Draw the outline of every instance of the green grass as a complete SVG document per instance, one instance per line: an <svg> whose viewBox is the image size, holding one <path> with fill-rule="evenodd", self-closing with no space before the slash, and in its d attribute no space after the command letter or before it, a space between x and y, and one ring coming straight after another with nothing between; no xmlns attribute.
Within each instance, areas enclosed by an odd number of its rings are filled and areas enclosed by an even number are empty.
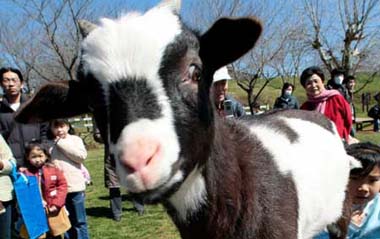
<svg viewBox="0 0 380 239"><path fill-rule="evenodd" d="M90 234L91 238L100 239L112 239L116 238L125 239L149 239L153 238L162 239L176 239L180 238L175 227L161 205L147 205L145 214L140 216L134 211L131 203L127 199L127 195L123 196L123 213L121 222L116 222L111 219L111 214L109 209L108 190L104 187L103 174L103 149L101 148L89 150L89 156L85 163L91 173L93 184L86 189L86 208ZM126 194L125 190L122 191Z"/></svg>
<svg viewBox="0 0 380 239"><path fill-rule="evenodd" d="M356 137L358 139L363 142L368 141L378 145L380 145L380 133L378 132L373 132L373 125L368 125L361 131L357 132Z"/></svg>

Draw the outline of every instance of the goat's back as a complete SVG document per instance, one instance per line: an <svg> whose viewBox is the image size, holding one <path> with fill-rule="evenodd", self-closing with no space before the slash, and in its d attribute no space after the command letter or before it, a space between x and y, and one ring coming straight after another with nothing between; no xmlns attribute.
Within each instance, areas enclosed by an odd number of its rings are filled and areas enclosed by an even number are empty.
<svg viewBox="0 0 380 239"><path fill-rule="evenodd" d="M339 136L333 123L322 115L316 112L303 111L299 110L281 110L272 112L245 120L244 123L249 129L251 136L256 138L259 144L269 152L281 174L286 175L291 175L296 186L298 201L298 238L310 238L328 224L337 221L342 213L343 204L345 197L345 190L348 182L349 168L349 159L345 151L344 146Z"/></svg>

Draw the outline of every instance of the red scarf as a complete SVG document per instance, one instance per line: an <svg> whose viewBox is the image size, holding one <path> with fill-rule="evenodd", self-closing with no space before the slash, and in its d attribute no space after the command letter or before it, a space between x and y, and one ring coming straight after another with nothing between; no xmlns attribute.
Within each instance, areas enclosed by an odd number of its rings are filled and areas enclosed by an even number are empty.
<svg viewBox="0 0 380 239"><path fill-rule="evenodd" d="M308 101L312 103L316 106L315 111L317 111L323 114L324 114L326 105L326 102L330 97L341 94L340 93L340 92L336 90L324 90L322 93L316 96L308 96Z"/></svg>

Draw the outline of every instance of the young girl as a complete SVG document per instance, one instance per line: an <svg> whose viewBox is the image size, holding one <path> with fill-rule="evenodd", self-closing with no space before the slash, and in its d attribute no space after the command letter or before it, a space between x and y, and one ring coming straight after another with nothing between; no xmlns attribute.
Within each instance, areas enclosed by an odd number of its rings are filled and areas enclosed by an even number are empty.
<svg viewBox="0 0 380 239"><path fill-rule="evenodd" d="M64 119L58 119L50 122L50 129L51 133L50 137L51 151L52 158L63 172L65 176L68 186L68 192L66 200L66 207L69 213L69 216L72 227L68 232L69 238L85 239L89 238L85 207L85 192L86 184L85 179L81 170L81 165L87 156L87 152L81 138L75 135L69 134L70 126L69 122Z"/></svg>
<svg viewBox="0 0 380 239"><path fill-rule="evenodd" d="M380 238L380 188L380 147L371 143L362 143L352 144L347 147L347 153L352 156L360 162L363 167L352 169L350 173L349 190L350 197L352 198L352 209L351 222L349 226L348 237L350 239L373 239ZM316 239L325 239L329 238L328 234L326 231L313 238Z"/></svg>
<svg viewBox="0 0 380 239"><path fill-rule="evenodd" d="M9 175L13 167L10 161L12 160L15 165L16 161L13 157L11 150L5 141L0 133L0 239L11 239L11 228L13 197L13 186Z"/></svg>
<svg viewBox="0 0 380 239"><path fill-rule="evenodd" d="M41 192L43 199L43 203L48 213L48 216L56 216L60 211L65 204L66 197L67 193L67 184L64 175L58 167L54 165L51 161L50 155L48 151L48 147L37 142L33 142L28 144L25 149L25 157L26 155L25 167L20 168L19 171L24 173L30 176L36 176L41 186ZM54 236L59 236L52 232L54 229L51 228L51 237L48 238L54 238Z"/></svg>
<svg viewBox="0 0 380 239"><path fill-rule="evenodd" d="M347 150L348 154L354 157L361 162L362 168L352 170L350 174L349 192L353 201L351 221L349 229L349 238L361 239L374 238L380 238L380 168L380 147L371 143L359 143L348 146Z"/></svg>

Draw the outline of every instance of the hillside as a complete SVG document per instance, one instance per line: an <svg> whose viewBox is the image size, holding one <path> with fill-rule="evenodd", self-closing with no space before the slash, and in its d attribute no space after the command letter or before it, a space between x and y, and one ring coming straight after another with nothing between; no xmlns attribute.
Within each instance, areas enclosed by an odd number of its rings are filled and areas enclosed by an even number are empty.
<svg viewBox="0 0 380 239"><path fill-rule="evenodd" d="M280 78L271 81L266 87L261 95L258 102L262 105L268 104L271 108L272 107L276 98L280 95L282 84L282 82ZM371 83L367 85L361 90L355 93L355 97L354 100L356 111L359 117L366 116L366 112L363 112L361 108L361 94L365 92L370 92L373 97L376 93L380 91L380 77L376 77ZM229 86L229 92L245 105L248 105L247 97L245 93L236 83L236 81L230 81ZM294 95L296 96L301 104L306 100L306 97L304 89L300 83L296 81ZM361 88L367 79L366 75L362 74L357 76L357 81L355 89L357 90ZM257 92L264 82L258 82L258 85L253 92ZM374 105L376 102L371 96L370 106Z"/></svg>

